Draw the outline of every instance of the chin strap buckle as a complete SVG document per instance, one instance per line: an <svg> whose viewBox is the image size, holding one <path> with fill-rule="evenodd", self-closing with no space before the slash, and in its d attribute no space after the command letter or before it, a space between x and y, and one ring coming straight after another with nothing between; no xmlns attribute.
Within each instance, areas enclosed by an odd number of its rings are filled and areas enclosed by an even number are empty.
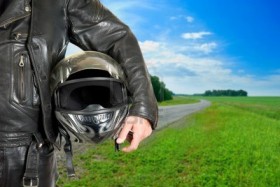
<svg viewBox="0 0 280 187"><path fill-rule="evenodd" d="M28 177L23 177L23 187L38 187L39 185L39 178L38 177L34 178Z"/></svg>

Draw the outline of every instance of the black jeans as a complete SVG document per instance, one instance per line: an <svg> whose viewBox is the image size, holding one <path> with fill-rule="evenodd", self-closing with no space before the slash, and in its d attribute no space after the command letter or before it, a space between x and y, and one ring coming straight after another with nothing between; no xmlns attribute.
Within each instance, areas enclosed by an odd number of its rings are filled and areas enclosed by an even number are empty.
<svg viewBox="0 0 280 187"><path fill-rule="evenodd" d="M27 155L29 146L18 146L14 147L1 147L0 150L0 187L23 187L23 177L25 170ZM55 184L57 176L56 165L56 161L54 151L54 149L52 145L45 144L41 150L39 154L39 164L38 168L39 180L39 187L55 187Z"/></svg>

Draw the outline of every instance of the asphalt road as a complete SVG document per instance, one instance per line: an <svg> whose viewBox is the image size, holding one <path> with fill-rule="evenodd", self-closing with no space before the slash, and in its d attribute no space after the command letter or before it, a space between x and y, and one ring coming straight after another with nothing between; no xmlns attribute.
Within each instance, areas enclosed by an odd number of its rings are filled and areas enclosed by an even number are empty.
<svg viewBox="0 0 280 187"><path fill-rule="evenodd" d="M165 126L180 119L185 116L190 114L201 110L211 105L210 101L202 100L198 103L190 104L177 105L171 106L159 107L159 120L157 129L163 128Z"/></svg>

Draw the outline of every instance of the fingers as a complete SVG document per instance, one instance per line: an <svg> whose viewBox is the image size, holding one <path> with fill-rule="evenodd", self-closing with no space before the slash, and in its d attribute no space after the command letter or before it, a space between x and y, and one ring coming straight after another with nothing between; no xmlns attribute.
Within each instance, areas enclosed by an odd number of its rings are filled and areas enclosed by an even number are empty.
<svg viewBox="0 0 280 187"><path fill-rule="evenodd" d="M122 151L126 152L130 152L136 150L138 147L141 141L147 137L152 133L152 129L149 121L145 119L138 117L132 116L130 116L126 118L125 124L122 130L119 135L118 140L117 138L117 143L122 143L126 140L125 139L131 140L129 146L123 148ZM133 132L132 138L131 136L131 132Z"/></svg>
<svg viewBox="0 0 280 187"><path fill-rule="evenodd" d="M133 135L133 138L129 146L123 148L122 151L127 152L131 152L137 149L141 141L142 141L140 137L136 135Z"/></svg>
<svg viewBox="0 0 280 187"><path fill-rule="evenodd" d="M127 123L126 120L127 122L127 118L124 123L124 125L120 133L119 134L118 138L117 138L116 142L119 144L123 143L125 141L128 134L131 130L132 128L132 123Z"/></svg>

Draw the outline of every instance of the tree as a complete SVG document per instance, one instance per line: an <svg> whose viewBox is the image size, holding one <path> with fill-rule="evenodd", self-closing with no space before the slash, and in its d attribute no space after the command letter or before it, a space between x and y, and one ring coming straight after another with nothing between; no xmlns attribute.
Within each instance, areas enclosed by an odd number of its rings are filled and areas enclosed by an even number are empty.
<svg viewBox="0 0 280 187"><path fill-rule="evenodd" d="M155 96L158 102L161 102L165 100L169 100L173 99L173 94L174 96L173 92L167 89L165 83L161 81L160 81L159 77L155 76L151 76L151 80Z"/></svg>
<svg viewBox="0 0 280 187"><path fill-rule="evenodd" d="M243 90L237 90L239 91L233 90L229 90L229 89L227 90L212 90L214 91L207 90L205 91L204 96L247 96L247 92Z"/></svg>

